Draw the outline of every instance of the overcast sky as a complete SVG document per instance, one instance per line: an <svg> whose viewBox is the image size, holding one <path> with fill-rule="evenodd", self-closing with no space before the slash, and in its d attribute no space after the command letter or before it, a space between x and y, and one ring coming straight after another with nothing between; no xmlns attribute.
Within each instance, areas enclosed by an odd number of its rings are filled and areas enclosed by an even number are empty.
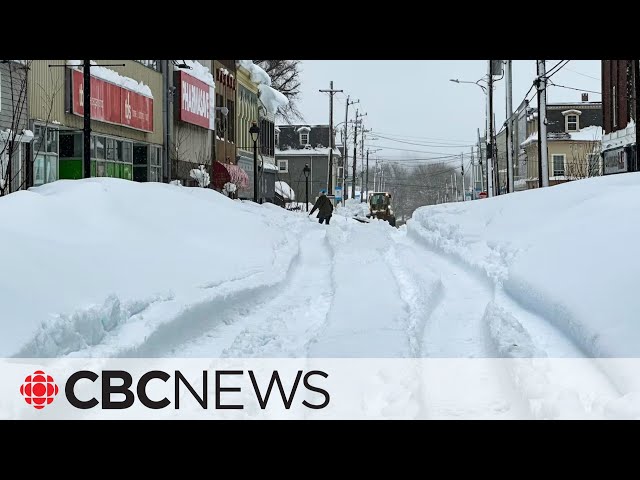
<svg viewBox="0 0 640 480"><path fill-rule="evenodd" d="M345 91L334 95L334 125L344 121L346 94L361 102L349 107L349 118L353 120L356 108L368 114L364 119L365 128L387 135L406 137L402 141L425 144L418 146L380 138L366 143L366 147L383 146L394 148L378 152L379 157L424 157L421 153L407 150L417 150L450 154L470 151L465 145L477 142L477 128L484 134L486 96L477 85L452 83L450 79L477 81L487 74L487 62L480 60L460 60L452 61L430 60L399 61L387 60L366 61L361 60L315 60L302 62L302 79L300 108L306 122L313 124L329 124L329 101L327 93L320 93L318 89L328 89L330 80L334 80L334 88ZM600 60L592 61L571 61L551 78L554 83L587 91L600 92ZM513 108L518 106L531 86L536 73L535 60L513 61ZM501 126L505 119L505 79L496 83L494 105L497 126ZM581 101L581 91L549 86L548 102ZM589 93L589 101L601 101L600 94ZM547 60L547 69L551 69L560 60ZM528 96L535 106L535 95L533 90Z"/></svg>

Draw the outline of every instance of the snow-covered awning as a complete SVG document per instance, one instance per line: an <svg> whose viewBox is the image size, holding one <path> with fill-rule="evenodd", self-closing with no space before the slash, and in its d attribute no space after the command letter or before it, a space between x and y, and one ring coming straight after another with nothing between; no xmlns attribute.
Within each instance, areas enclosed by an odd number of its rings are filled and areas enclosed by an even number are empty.
<svg viewBox="0 0 640 480"><path fill-rule="evenodd" d="M240 189L244 189L248 188L249 182L248 174L239 166L230 164L226 164L216 161L213 164L213 184L214 188L221 190L227 182L233 183Z"/></svg>
<svg viewBox="0 0 640 480"><path fill-rule="evenodd" d="M293 190L286 182L282 181L275 181L275 193L282 197L286 200L295 200L295 194Z"/></svg>
<svg viewBox="0 0 640 480"><path fill-rule="evenodd" d="M95 61L91 60L91 75L124 88L148 97L153 99L153 95L149 86L132 78L121 75L117 72L108 68L97 65ZM66 64L74 69L78 69L83 66L84 60L67 60Z"/></svg>
<svg viewBox="0 0 640 480"><path fill-rule="evenodd" d="M205 83L210 86L215 87L215 82L213 76L208 68L203 65L196 60L184 60L184 62L189 68L181 68L174 64L174 70L183 71L192 76Z"/></svg>

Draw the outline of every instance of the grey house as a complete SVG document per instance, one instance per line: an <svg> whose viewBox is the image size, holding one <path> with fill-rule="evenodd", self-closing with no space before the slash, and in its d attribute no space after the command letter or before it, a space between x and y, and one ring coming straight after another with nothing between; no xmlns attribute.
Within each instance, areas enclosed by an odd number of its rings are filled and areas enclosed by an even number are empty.
<svg viewBox="0 0 640 480"><path fill-rule="evenodd" d="M281 125L276 128L275 151L275 159L278 170L276 174L277 180L285 181L295 192L296 201L305 201L305 182L304 167L308 164L310 169L309 182L309 202L314 202L321 189L326 189L328 185L329 167L329 149L330 141L328 125L316 125L300 124L298 125ZM334 188L335 180L341 160L341 155L339 149L335 148L332 153Z"/></svg>
<svg viewBox="0 0 640 480"><path fill-rule="evenodd" d="M29 184L30 164L27 160L31 141L33 140L33 132L26 130L28 117L27 61L2 60L0 64L0 196L26 188Z"/></svg>

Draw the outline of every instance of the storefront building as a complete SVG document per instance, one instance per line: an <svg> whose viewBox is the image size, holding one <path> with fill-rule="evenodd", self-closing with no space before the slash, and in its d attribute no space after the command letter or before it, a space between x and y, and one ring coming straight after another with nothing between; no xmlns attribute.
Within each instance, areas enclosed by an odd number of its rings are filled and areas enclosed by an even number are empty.
<svg viewBox="0 0 640 480"><path fill-rule="evenodd" d="M241 65L237 64L237 82L236 101L237 109L235 122L236 124L236 151L237 165L246 171L249 178L249 184L247 188L239 190L239 198L254 199L254 164L253 141L249 131L254 121L259 127L258 108L258 88L256 84L251 81L250 72Z"/></svg>
<svg viewBox="0 0 640 480"><path fill-rule="evenodd" d="M174 94L173 128L171 134L171 142L172 180L180 180L181 184L187 186L196 186L198 182L190 176L191 169L198 169L200 165L205 166L206 171L212 172L216 112L215 103L215 81L212 74L213 68L213 60L188 60L184 63L190 68L174 67L174 73L172 81Z"/></svg>
<svg viewBox="0 0 640 480"><path fill-rule="evenodd" d="M105 60L91 67L91 176L110 177L139 181L162 181L162 147L163 143L162 100L162 78L159 61ZM33 163L33 176L31 184L35 186L61 179L80 179L83 174L83 146L84 85L81 61L73 60L33 61L29 78L29 115L31 129L34 133L34 145L31 152Z"/></svg>

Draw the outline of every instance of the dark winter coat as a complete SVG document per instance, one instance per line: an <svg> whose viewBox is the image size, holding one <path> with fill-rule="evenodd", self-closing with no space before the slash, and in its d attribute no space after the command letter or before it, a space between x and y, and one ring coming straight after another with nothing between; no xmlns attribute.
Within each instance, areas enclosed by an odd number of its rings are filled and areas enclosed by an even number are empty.
<svg viewBox="0 0 640 480"><path fill-rule="evenodd" d="M318 210L319 212L317 218L327 218L332 216L333 209L333 205L330 199L325 195L321 195L317 200L311 211L309 215L313 214L314 211Z"/></svg>

